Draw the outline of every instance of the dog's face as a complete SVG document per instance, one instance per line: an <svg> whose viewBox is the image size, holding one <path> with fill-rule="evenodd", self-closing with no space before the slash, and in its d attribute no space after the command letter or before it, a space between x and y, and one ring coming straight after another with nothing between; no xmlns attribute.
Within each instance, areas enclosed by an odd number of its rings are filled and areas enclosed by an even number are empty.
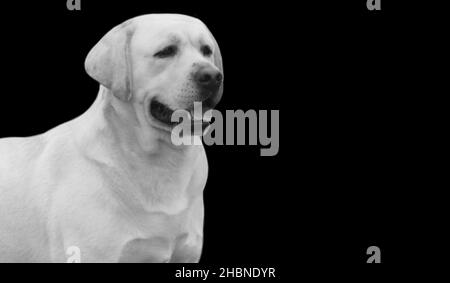
<svg viewBox="0 0 450 283"><path fill-rule="evenodd" d="M138 117L144 119L150 126L169 131L175 124L170 120L174 110L183 109L192 113L194 102L202 102L202 107L204 112L214 107L220 99L223 91L223 71L221 55L217 43L205 25L200 21L194 18L181 15L157 14L138 17L130 20L114 28L92 49L86 60L86 69L89 75L113 92L116 98L132 103Z"/></svg>

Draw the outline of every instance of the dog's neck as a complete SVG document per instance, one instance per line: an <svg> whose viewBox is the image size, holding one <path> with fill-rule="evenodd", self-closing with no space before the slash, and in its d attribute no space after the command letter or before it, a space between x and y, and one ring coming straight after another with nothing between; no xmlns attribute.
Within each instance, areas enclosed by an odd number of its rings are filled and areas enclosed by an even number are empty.
<svg viewBox="0 0 450 283"><path fill-rule="evenodd" d="M115 183L111 187L119 200L135 211L153 212L157 211L174 214L186 208L189 199L201 193L203 186L201 190L189 186L191 178L195 173L204 150L202 145L178 146L173 145L170 140L170 133L166 134L139 120L131 103L122 101L114 97L107 88L101 87L97 98L93 105L81 116L72 122L68 128L75 132L75 143L81 155L88 159L95 164Z"/></svg>
<svg viewBox="0 0 450 283"><path fill-rule="evenodd" d="M190 145L184 145L176 146L171 141L171 136L170 132L166 132L148 125L145 121L140 120L131 102L126 102L119 99L114 96L109 89L101 86L96 100L89 110L80 118L86 121L80 124L84 126L78 130L82 132L81 139L89 145L93 147L92 154L96 155L99 148L103 146L104 150L112 149L109 154L117 155L111 158L124 158L128 162L150 162L154 164L157 162L176 164L179 166L189 165L188 162L198 153L202 146ZM100 152L98 156L89 156L92 158L105 158Z"/></svg>

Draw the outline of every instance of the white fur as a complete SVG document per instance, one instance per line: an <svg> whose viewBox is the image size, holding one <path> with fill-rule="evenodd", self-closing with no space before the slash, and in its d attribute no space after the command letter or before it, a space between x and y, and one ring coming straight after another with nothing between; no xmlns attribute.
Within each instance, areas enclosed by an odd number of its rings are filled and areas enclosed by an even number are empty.
<svg viewBox="0 0 450 283"><path fill-rule="evenodd" d="M86 67L89 73L102 84L96 101L84 114L41 135L27 138L6 138L0 140L0 262L66 262L68 258L66 251L73 245L81 250L81 262L196 262L200 259L203 237L203 190L206 183L208 167L203 146L175 146L170 142L170 130L148 116L148 100L156 94L172 107L179 108L195 99L183 93L186 77L193 62L204 61L214 64L213 59L203 58L195 46L197 38L212 42L212 37L206 28L199 20L181 15L147 15L133 19L115 30L119 35L122 29L133 28L133 36L129 46L132 63L131 91L124 96L111 85L103 81L103 77L111 74L99 73L97 77L90 73L91 60L97 60L108 48L108 40L121 37L110 37L88 58ZM183 52L180 57L169 62L155 62L151 55L173 31L183 39ZM108 67L122 68L126 65L111 62L106 59ZM115 74L113 80L125 79ZM114 46L120 42L109 42Z"/></svg>

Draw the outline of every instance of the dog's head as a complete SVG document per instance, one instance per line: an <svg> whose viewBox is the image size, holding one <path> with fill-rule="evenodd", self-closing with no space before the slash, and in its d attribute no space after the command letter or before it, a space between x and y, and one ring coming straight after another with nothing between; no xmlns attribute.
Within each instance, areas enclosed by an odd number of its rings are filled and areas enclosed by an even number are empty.
<svg viewBox="0 0 450 283"><path fill-rule="evenodd" d="M88 74L113 93L115 98L133 104L137 115L143 117L151 126L166 130L170 130L174 125L171 121L171 116L174 110L183 109L192 113L194 102L202 102L203 112L213 108L219 101L223 92L223 71L222 60L218 44L208 29L200 20L188 16L172 14L153 14L137 17L127 21L108 32L89 53L85 63L85 67Z"/></svg>

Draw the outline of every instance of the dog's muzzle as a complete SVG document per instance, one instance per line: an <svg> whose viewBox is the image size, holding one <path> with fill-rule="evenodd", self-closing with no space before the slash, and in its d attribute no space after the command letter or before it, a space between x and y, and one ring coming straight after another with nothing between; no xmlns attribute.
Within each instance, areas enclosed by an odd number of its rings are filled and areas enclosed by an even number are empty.
<svg viewBox="0 0 450 283"><path fill-rule="evenodd" d="M150 112L151 116L160 122L171 128L175 126L182 121L174 122L172 120L172 116L175 111L168 106L162 103L155 99L150 102ZM200 120L193 120L194 114L194 109L185 109L185 111L189 112L192 125L197 124L195 123L200 123L203 130L209 127L210 121L206 121L202 119Z"/></svg>
<svg viewBox="0 0 450 283"><path fill-rule="evenodd" d="M219 99L220 91L223 81L223 76L221 72L212 66L206 65L197 66L196 70L192 75L192 80L197 87L198 95L195 100L202 103L203 112L204 112L215 107ZM179 123L170 121L175 110L155 98L150 102L150 113L155 119L169 126L174 126ZM192 118L194 108L184 109L191 113ZM200 122L204 124L203 127L210 123L199 121L193 121L196 122Z"/></svg>
<svg viewBox="0 0 450 283"><path fill-rule="evenodd" d="M167 125L172 126L174 126L178 123L170 121L173 113L175 111L171 109L166 105L160 102L155 99L153 99L150 103L150 112L153 117L159 121Z"/></svg>
<svg viewBox="0 0 450 283"><path fill-rule="evenodd" d="M202 90L206 90L212 92L217 92L219 89L221 85L223 78L223 76L221 72L214 68L210 66L202 66L204 67L200 67L194 75L194 80L199 88Z"/></svg>
<svg viewBox="0 0 450 283"><path fill-rule="evenodd" d="M217 101L217 95L219 94L219 90L223 82L223 74L218 70L209 65L205 65L198 68L198 70L194 73L193 78L196 85L199 91L200 98L204 103L206 107L212 108L216 105L212 102Z"/></svg>

